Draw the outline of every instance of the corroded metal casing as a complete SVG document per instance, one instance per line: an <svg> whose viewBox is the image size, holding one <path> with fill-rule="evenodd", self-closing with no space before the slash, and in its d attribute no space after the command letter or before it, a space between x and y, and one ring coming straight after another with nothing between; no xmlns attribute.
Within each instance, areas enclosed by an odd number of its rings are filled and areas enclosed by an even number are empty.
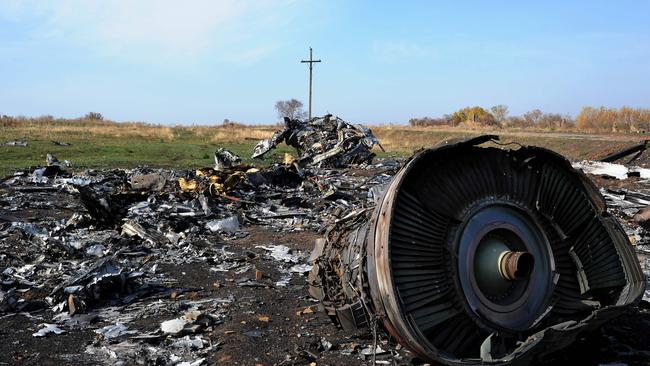
<svg viewBox="0 0 650 366"><path fill-rule="evenodd" d="M472 139L445 144L420 152L408 161L390 182L373 212L361 211L334 224L315 248L312 258L315 267L309 278L311 294L318 299L335 322L346 328L362 328L376 320L400 343L428 361L451 365L480 364L524 364L570 344L580 332L597 327L640 299L645 285L643 274L628 239L616 219L609 215L602 197L593 183L561 156L546 149L525 146L510 150L476 145L499 139L495 136L481 136Z"/></svg>

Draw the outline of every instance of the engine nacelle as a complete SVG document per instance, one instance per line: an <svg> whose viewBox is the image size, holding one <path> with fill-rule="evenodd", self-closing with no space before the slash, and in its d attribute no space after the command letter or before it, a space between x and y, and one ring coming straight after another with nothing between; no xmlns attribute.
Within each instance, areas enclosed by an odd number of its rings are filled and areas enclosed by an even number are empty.
<svg viewBox="0 0 650 366"><path fill-rule="evenodd" d="M482 364L524 364L572 343L579 333L597 327L640 299L645 287L644 277L629 240L615 218L610 215L598 190L584 174L574 169L565 158L547 149L518 146L517 150L476 146L499 137L489 135L441 145L418 153L408 161L389 183L375 209L348 216L329 228L324 239L318 241L312 255L314 266L309 278L310 291L336 323L347 329L366 327L375 320L400 343L427 361L451 365Z"/></svg>

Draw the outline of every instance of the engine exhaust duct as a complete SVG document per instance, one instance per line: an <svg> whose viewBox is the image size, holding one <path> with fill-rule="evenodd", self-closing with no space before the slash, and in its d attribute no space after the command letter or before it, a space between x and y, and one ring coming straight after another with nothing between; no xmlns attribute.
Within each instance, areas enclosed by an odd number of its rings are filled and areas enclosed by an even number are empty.
<svg viewBox="0 0 650 366"><path fill-rule="evenodd" d="M309 277L310 291L334 322L347 329L363 328L376 321L397 341L427 361L447 365L494 364L526 364L572 343L581 332L594 329L640 299L645 285L643 274L627 237L614 217L608 214L604 200L593 183L560 155L539 147L522 147L511 149L477 146L490 141L498 141L498 136L488 135L460 141L446 143L419 153L410 159L391 181L374 209L348 216L329 227L324 238L317 241L312 257L314 267Z"/></svg>

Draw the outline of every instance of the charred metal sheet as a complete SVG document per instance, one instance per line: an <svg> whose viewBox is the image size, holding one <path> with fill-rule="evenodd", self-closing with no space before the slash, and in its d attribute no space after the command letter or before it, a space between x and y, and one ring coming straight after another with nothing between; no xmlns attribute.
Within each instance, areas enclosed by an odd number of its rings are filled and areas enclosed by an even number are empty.
<svg viewBox="0 0 650 366"><path fill-rule="evenodd" d="M275 132L271 138L259 142L254 149L252 158L260 158L280 143L284 142L297 150L300 155L296 162L301 167L311 165L319 167L341 167L356 163L371 162L375 155L371 150L373 146L377 145L383 150L378 140L367 127L350 124L337 117L328 114L321 118L314 118L308 121L293 120L285 117L285 127L281 130Z"/></svg>
<svg viewBox="0 0 650 366"><path fill-rule="evenodd" d="M215 166L214 170L223 170L232 168L241 164L241 158L234 153L228 150L223 148L219 148L214 155Z"/></svg>
<svg viewBox="0 0 650 366"><path fill-rule="evenodd" d="M400 343L428 361L450 365L483 364L526 364L567 346L581 333L598 327L641 299L645 286L645 279L627 236L617 221L608 213L605 201L593 183L561 156L546 149L523 146L512 150L477 146L497 136L480 136L437 146L417 153L392 179L373 212L367 209L334 223L316 247L311 259L314 266L309 277L310 291L333 321L345 328L362 328L377 322Z"/></svg>
<svg viewBox="0 0 650 366"><path fill-rule="evenodd" d="M647 149L650 140L644 140L633 146L624 149L613 153L606 156L599 161L604 162L613 162L617 160L635 153L637 154L629 160L632 161L634 160Z"/></svg>

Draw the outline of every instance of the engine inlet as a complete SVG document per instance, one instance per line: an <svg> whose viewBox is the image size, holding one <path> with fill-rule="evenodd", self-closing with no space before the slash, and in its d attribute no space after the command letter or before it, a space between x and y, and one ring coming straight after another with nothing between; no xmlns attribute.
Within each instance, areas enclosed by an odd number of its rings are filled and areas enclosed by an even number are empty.
<svg viewBox="0 0 650 366"><path fill-rule="evenodd" d="M329 227L324 238L318 241L312 255L314 266L309 278L310 292L335 322L346 329L365 328L375 319L397 341L427 361L449 365L488 364L519 364L533 361L570 344L580 332L597 327L640 299L645 285L643 274L627 237L614 217L608 214L603 198L592 182L561 156L544 148L524 147L510 150L479 145L499 138L489 135L445 144L420 152L409 160L389 183L374 210L351 215Z"/></svg>

